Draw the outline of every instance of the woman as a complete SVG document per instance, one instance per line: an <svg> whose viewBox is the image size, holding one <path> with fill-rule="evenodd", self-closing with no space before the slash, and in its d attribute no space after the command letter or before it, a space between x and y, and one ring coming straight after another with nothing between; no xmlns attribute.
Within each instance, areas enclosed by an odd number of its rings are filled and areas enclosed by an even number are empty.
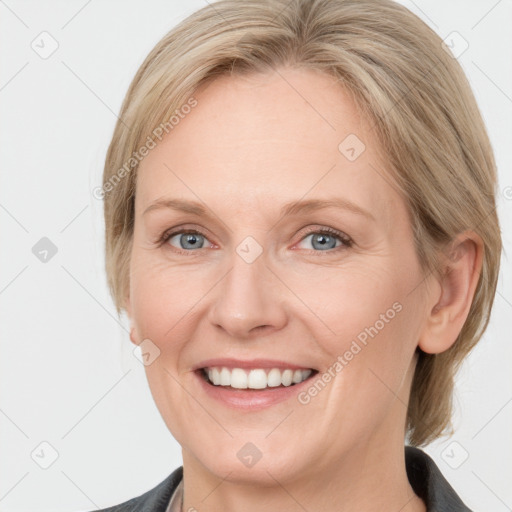
<svg viewBox="0 0 512 512"><path fill-rule="evenodd" d="M129 87L107 156L102 191L105 203L107 275L116 306L130 317L132 343L141 346L150 389L165 423L182 448L184 464L151 491L109 510L179 511L238 510L340 510L469 511L421 447L442 435L449 426L454 373L487 327L497 282L501 242L495 207L496 170L491 147L474 98L461 68L437 35L407 9L388 0L297 0L247 1L221 0L193 14L162 39L148 56Z"/></svg>

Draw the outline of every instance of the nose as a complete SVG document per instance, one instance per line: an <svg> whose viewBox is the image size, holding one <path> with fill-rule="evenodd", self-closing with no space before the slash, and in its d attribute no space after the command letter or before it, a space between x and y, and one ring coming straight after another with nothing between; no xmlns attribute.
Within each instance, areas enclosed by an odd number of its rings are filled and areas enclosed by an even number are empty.
<svg viewBox="0 0 512 512"><path fill-rule="evenodd" d="M249 264L235 252L231 260L231 269L215 288L216 292L208 317L211 324L224 331L232 337L238 339L248 339L252 337L266 335L283 328L287 322L287 314L285 304L285 296L282 283L275 277L274 272L267 267L264 255Z"/></svg>

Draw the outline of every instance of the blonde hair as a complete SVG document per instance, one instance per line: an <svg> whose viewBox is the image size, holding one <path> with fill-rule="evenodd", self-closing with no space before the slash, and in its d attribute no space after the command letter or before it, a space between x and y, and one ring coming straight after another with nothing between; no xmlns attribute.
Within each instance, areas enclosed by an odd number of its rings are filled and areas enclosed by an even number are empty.
<svg viewBox="0 0 512 512"><path fill-rule="evenodd" d="M119 314L123 309L129 288L129 265L134 222L134 198L140 148L149 146L164 130L167 134L186 111L185 105L194 105L193 95L199 86L221 75L267 72L280 66L300 67L323 71L336 78L351 95L385 150L384 156L408 205L419 259L426 273L439 270L439 253L458 233L472 229L482 238L484 247L483 266L468 317L454 345L447 351L434 355L420 352L412 385L407 418L408 441L415 446L425 444L445 433L450 424L454 375L463 359L480 338L488 323L497 283L501 250L501 238L495 203L496 173L492 149L474 97L460 65L443 47L440 37L415 15L402 6L389 0L221 0L194 13L169 32L151 51L137 72L125 97L106 157L102 191L106 229L106 269L109 286Z"/></svg>

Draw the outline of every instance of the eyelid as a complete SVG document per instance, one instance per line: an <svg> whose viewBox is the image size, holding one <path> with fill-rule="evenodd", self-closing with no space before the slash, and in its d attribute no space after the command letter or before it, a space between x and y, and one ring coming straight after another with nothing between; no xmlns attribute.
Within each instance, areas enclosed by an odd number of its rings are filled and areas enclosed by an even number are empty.
<svg viewBox="0 0 512 512"><path fill-rule="evenodd" d="M353 242L352 238L343 232L336 229L325 226L312 226L306 229L308 230L301 237L299 241L296 245L301 242L311 234L325 234L336 237L337 239L341 241L341 245L337 247L328 250L322 251L311 249L303 249L316 254L321 253L325 255L336 253L340 250L346 249L353 246Z"/></svg>
<svg viewBox="0 0 512 512"><path fill-rule="evenodd" d="M305 229L308 229L301 239L302 240L307 236L313 233L323 233L330 234L337 237L341 240L347 243L352 241L351 237L350 237L345 233L336 229L325 226L313 226Z"/></svg>
<svg viewBox="0 0 512 512"><path fill-rule="evenodd" d="M163 231L156 241L157 244L161 244L166 242L172 237L179 234L192 233L199 234L203 236L210 241L209 236L202 228L194 227L187 227L187 225L179 225L167 229Z"/></svg>
<svg viewBox="0 0 512 512"><path fill-rule="evenodd" d="M302 234L300 239L295 245L303 241L308 235L322 233L338 238L342 243L342 245L335 248L324 251L320 251L313 249L303 249L315 253L320 253L331 254L341 249L345 249L351 247L353 244L351 237L340 231L330 227L317 225L306 228L306 232ZM157 242L159 246L166 244L174 236L188 233L201 235L212 245L216 245L202 229L194 227L176 226L176 227L165 230L159 238ZM176 252L191 254L189 253L199 252L199 250L186 250L171 246Z"/></svg>
<svg viewBox="0 0 512 512"><path fill-rule="evenodd" d="M193 253L199 252L199 250L187 250L173 246L169 245L169 240L175 236L189 233L192 234L197 234L203 236L208 243L212 246L217 245L210 241L209 235L205 234L202 229L194 228L189 228L178 226L164 231L157 241L158 248L167 243L173 250L181 254L191 255ZM211 248L212 247L205 247L200 249Z"/></svg>

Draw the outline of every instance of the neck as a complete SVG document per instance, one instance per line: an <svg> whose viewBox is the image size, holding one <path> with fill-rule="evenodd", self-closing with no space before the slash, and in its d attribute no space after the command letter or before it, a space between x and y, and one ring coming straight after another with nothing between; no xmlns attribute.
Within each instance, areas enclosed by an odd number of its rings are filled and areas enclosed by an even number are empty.
<svg viewBox="0 0 512 512"><path fill-rule="evenodd" d="M376 511L426 512L426 507L422 500L416 496L408 481L405 467L403 441L399 445L389 442L380 444L377 451L368 445L352 448L341 460L329 465L322 464L322 457L298 476L284 479L278 476L278 470L270 465L266 467L252 467L254 479L241 481L236 470L228 470L222 478L217 477L188 452L183 451L184 471L184 496L183 511L199 510L205 512L216 510L254 512L264 510L279 510L283 512L299 512L321 510L325 512L367 512Z"/></svg>

